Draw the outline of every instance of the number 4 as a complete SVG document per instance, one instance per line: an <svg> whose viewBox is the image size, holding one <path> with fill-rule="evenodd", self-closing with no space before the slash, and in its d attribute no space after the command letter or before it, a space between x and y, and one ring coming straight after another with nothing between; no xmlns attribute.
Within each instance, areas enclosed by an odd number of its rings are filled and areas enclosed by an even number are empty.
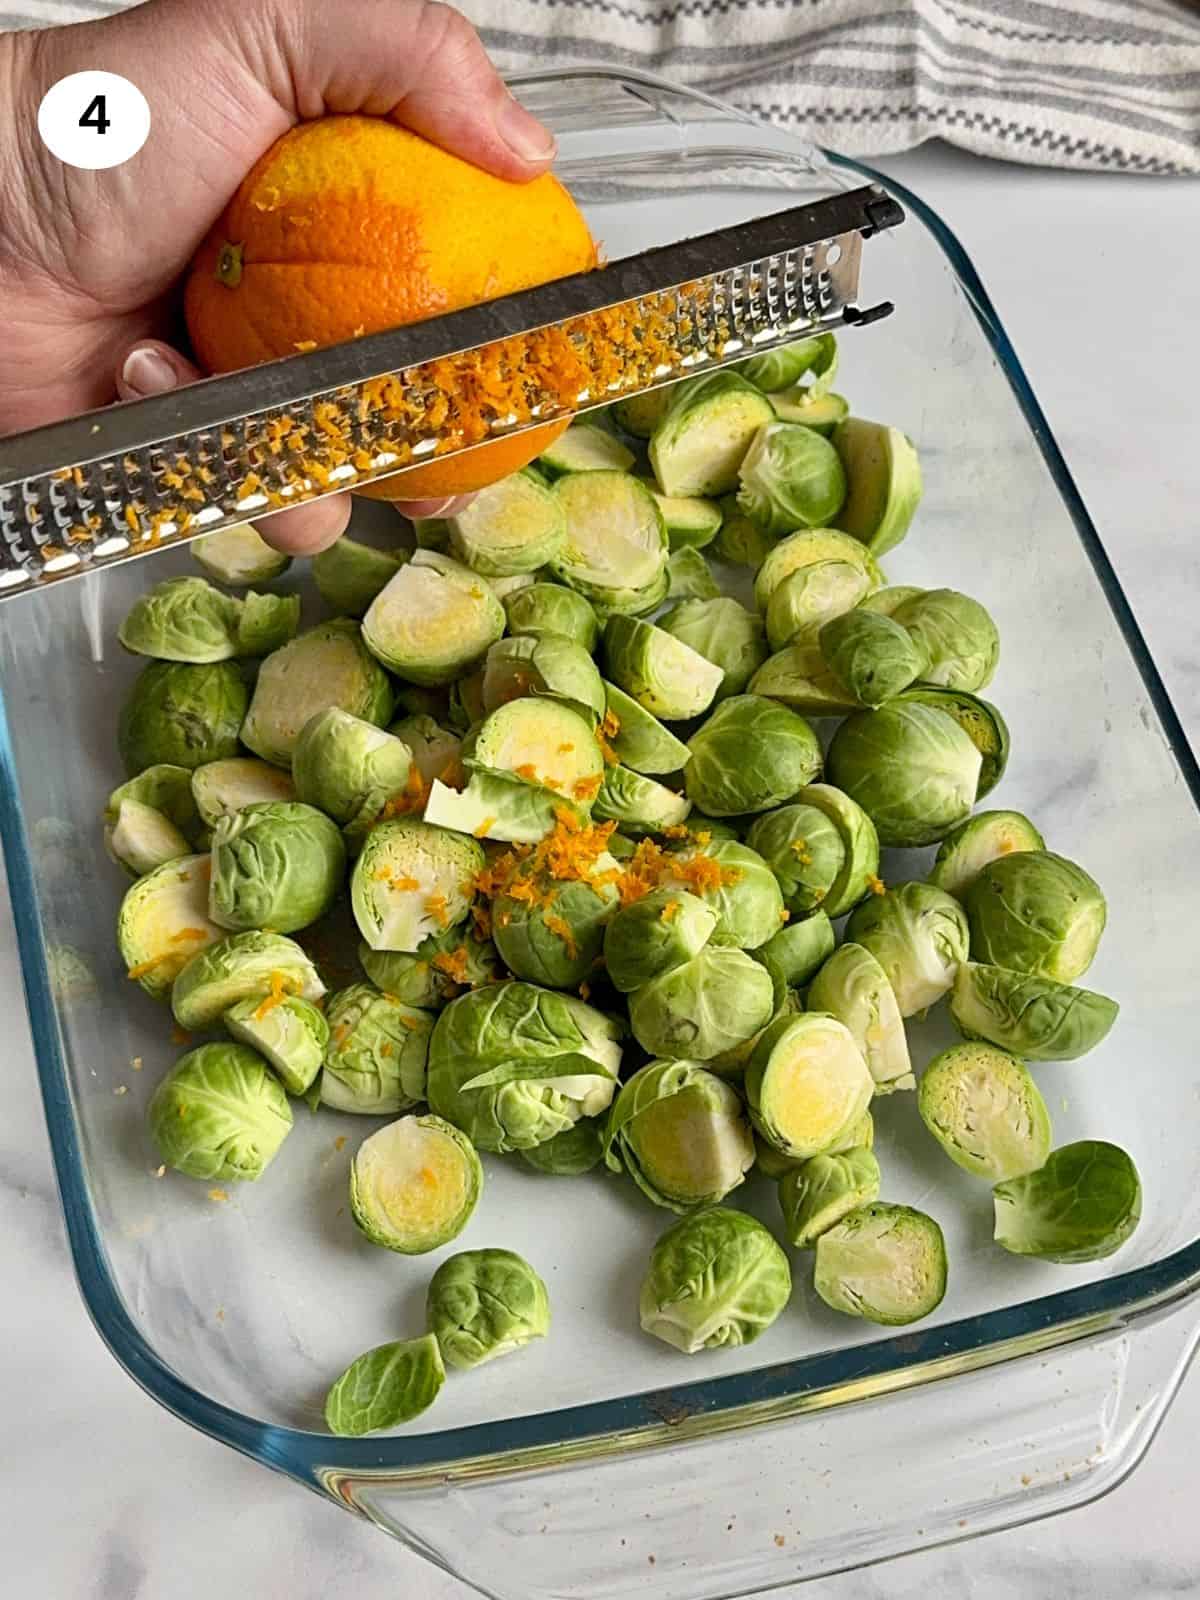
<svg viewBox="0 0 1200 1600"><path fill-rule="evenodd" d="M98 94L91 101L79 120L79 126L93 128L98 134L105 135L111 126L111 120L106 114L106 95Z"/></svg>

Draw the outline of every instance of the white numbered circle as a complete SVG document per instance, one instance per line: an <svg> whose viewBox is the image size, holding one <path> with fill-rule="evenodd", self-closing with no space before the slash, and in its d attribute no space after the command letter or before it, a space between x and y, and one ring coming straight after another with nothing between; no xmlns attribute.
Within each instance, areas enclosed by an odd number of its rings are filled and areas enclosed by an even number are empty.
<svg viewBox="0 0 1200 1600"><path fill-rule="evenodd" d="M139 151L149 135L151 118L150 107L138 87L120 75L103 71L84 71L68 75L54 84L43 97L38 110L38 129L44 145L62 162L75 168L104 169L119 166Z"/></svg>

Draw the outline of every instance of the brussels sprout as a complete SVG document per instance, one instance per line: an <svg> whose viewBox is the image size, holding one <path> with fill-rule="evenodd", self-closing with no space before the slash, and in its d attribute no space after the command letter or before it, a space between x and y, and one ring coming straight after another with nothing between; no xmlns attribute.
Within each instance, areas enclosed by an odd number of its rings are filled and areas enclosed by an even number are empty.
<svg viewBox="0 0 1200 1600"><path fill-rule="evenodd" d="M604 957L608 978L620 993L630 993L681 966L700 953L717 925L717 914L708 904L684 890L657 890L618 910L609 922L604 934Z"/></svg>
<svg viewBox="0 0 1200 1600"><path fill-rule="evenodd" d="M427 1291L426 1320L439 1343L444 1361L455 1368L470 1369L548 1335L550 1324L549 1296L543 1280L522 1257L511 1251L493 1248L459 1253L445 1260L433 1275Z"/></svg>
<svg viewBox="0 0 1200 1600"><path fill-rule="evenodd" d="M344 535L312 558L311 569L314 582L323 600L337 614L358 618L364 616L370 605L407 559L407 553L379 550Z"/></svg>
<svg viewBox="0 0 1200 1600"><path fill-rule="evenodd" d="M746 837L746 844L761 855L776 876L783 894L785 906L792 916L803 917L822 905L845 866L846 852L840 829L822 810L806 804L791 804L766 813L755 821Z"/></svg>
<svg viewBox="0 0 1200 1600"><path fill-rule="evenodd" d="M880 556L896 546L905 538L924 492L919 459L912 443L900 430L857 418L847 418L836 427L831 438L844 467L850 488L838 524Z"/></svg>
<svg viewBox="0 0 1200 1600"><path fill-rule="evenodd" d="M502 1152L530 1148L556 1136L581 1118L597 1116L611 1104L621 1058L618 1024L580 1000L523 982L510 982L472 991L451 1002L438 1018L430 1044L427 1092L431 1109L464 1129L480 1149Z"/></svg>
<svg viewBox="0 0 1200 1600"><path fill-rule="evenodd" d="M628 434L640 439L649 439L663 416L670 398L671 385L665 385L613 402L611 413L618 427Z"/></svg>
<svg viewBox="0 0 1200 1600"><path fill-rule="evenodd" d="M279 595L250 592L242 601L237 626L237 652L240 657L256 658L263 657L280 648L296 636L301 619L301 601L298 595Z"/></svg>
<svg viewBox="0 0 1200 1600"><path fill-rule="evenodd" d="M890 617L894 617L896 611L908 601L928 592L920 586L896 585L877 590L860 603L859 610L871 612Z"/></svg>
<svg viewBox="0 0 1200 1600"><path fill-rule="evenodd" d="M736 1091L692 1061L654 1061L641 1068L622 1086L612 1106L604 1133L605 1161L612 1171L627 1171L645 1195L655 1203L681 1213L720 1200L742 1183L754 1160L753 1138Z"/></svg>
<svg viewBox="0 0 1200 1600"><path fill-rule="evenodd" d="M614 685L605 682L606 710L601 729L612 751L622 764L639 773L655 775L678 772L691 759L688 747L636 701Z"/></svg>
<svg viewBox="0 0 1200 1600"><path fill-rule="evenodd" d="M731 842L741 842L740 830L736 824L744 819L716 819L694 809L680 828L671 830L666 837L667 847L676 852L694 847L703 851L712 843Z"/></svg>
<svg viewBox="0 0 1200 1600"><path fill-rule="evenodd" d="M854 698L871 708L882 705L911 685L924 671L925 657L916 642L906 629L890 617L858 608L835 618L821 627L819 641L823 656L833 674Z"/></svg>
<svg viewBox="0 0 1200 1600"><path fill-rule="evenodd" d="M431 551L442 554L449 554L449 528L445 518L438 518L412 518L412 527L415 543L418 549Z"/></svg>
<svg viewBox="0 0 1200 1600"><path fill-rule="evenodd" d="M254 1181L260 1178L279 1150L292 1125L292 1114L284 1089L257 1052L240 1044L224 1042L203 1045L182 1056L158 1085L148 1105L148 1128L164 1163L179 1172L203 1180Z"/></svg>
<svg viewBox="0 0 1200 1600"><path fill-rule="evenodd" d="M465 736L485 715L483 700L483 672L481 667L455 681L450 687L447 706L447 721L452 728Z"/></svg>
<svg viewBox="0 0 1200 1600"><path fill-rule="evenodd" d="M600 719L605 713L605 691L597 667L584 647L558 634L502 638L489 649L483 670L483 705L487 713L510 701L528 696L552 698L563 702L588 719Z"/></svg>
<svg viewBox="0 0 1200 1600"><path fill-rule="evenodd" d="M823 1153L866 1111L875 1087L869 1069L849 1029L832 1017L813 1013L781 1016L766 1029L755 1048L746 1071L745 1088L752 1123L767 1142L785 1154L801 1159Z"/></svg>
<svg viewBox="0 0 1200 1600"><path fill-rule="evenodd" d="M356 718L334 706L315 714L304 727L293 751L293 777L301 800L320 809L345 828L348 838L360 838L377 822L392 798L405 793L412 765L411 752L401 739L369 722Z"/></svg>
<svg viewBox="0 0 1200 1600"><path fill-rule="evenodd" d="M856 1122L849 1125L839 1137L822 1153L828 1155L844 1154L853 1149L873 1149L875 1141L875 1124L871 1113L868 1109Z"/></svg>
<svg viewBox="0 0 1200 1600"><path fill-rule="evenodd" d="M360 963L372 983L392 997L408 1005L429 1010L439 1009L463 990L499 980L505 974L496 947L490 939L482 939L471 929L459 926L446 929L425 939L413 953L373 950L364 940L358 951Z"/></svg>
<svg viewBox="0 0 1200 1600"><path fill-rule="evenodd" d="M325 1017L312 1003L297 996L268 996L263 1000L251 995L224 1014L224 1025L234 1040L258 1051L266 1060L290 1094L301 1096L308 1091L321 1068L329 1035L329 1027Z"/></svg>
<svg viewBox="0 0 1200 1600"><path fill-rule="evenodd" d="M803 1167L810 1158L796 1158L786 1155L769 1144L756 1132L756 1169L767 1178L778 1181ZM858 1150L872 1150L875 1142L875 1129L872 1114L868 1110L855 1122L849 1125L843 1132L822 1154L826 1156L842 1155Z"/></svg>
<svg viewBox="0 0 1200 1600"><path fill-rule="evenodd" d="M996 1242L1010 1252L1065 1264L1087 1263L1109 1257L1132 1235L1141 1217L1142 1189L1138 1170L1125 1150L1106 1141L1082 1140L1054 1150L1040 1169L999 1182L993 1188Z"/></svg>
<svg viewBox="0 0 1200 1600"><path fill-rule="evenodd" d="M723 519L720 504L715 500L698 496L671 496L660 493L652 480L640 479L652 494L663 518L670 550L675 551L686 548L702 549L711 544L717 535Z"/></svg>
<svg viewBox="0 0 1200 1600"><path fill-rule="evenodd" d="M914 1088L915 1084L901 1011L886 971L874 954L856 943L845 943L831 955L813 979L805 1002L810 1010L830 1014L850 1030L873 1078L875 1095Z"/></svg>
<svg viewBox="0 0 1200 1600"><path fill-rule="evenodd" d="M224 816L232 815L250 804L293 801L296 797L295 786L289 773L258 759L231 757L200 766L190 775L190 792L196 810L205 824L213 828Z"/></svg>
<svg viewBox="0 0 1200 1600"><path fill-rule="evenodd" d="M839 727L827 752L826 769L830 782L849 794L870 817L884 846L906 847L935 843L968 815L975 800L981 765L980 755L974 744L951 717L928 706L898 700L873 711L854 714Z"/></svg>
<svg viewBox="0 0 1200 1600"><path fill-rule="evenodd" d="M538 1145L518 1152L522 1160L535 1171L548 1175L563 1176L579 1176L591 1171L603 1162L603 1148L600 1120L581 1119L571 1127Z"/></svg>
<svg viewBox="0 0 1200 1600"><path fill-rule="evenodd" d="M172 1010L180 1028L191 1031L212 1025L246 997L294 994L313 1002L326 992L313 963L299 945L282 934L253 931L230 935L191 955L179 971L171 991Z"/></svg>
<svg viewBox="0 0 1200 1600"><path fill-rule="evenodd" d="M124 765L131 777L152 766L166 764L192 769L210 761L235 754L247 704L247 691L237 666L228 660L205 665L156 661L147 666L137 678L119 717L118 743Z"/></svg>
<svg viewBox="0 0 1200 1600"><path fill-rule="evenodd" d="M486 863L478 841L411 818L398 818L377 825L367 837L351 876L351 900L354 916L362 937L373 949L415 952L427 936L458 925L468 915L475 879Z"/></svg>
<svg viewBox="0 0 1200 1600"><path fill-rule="evenodd" d="M335 1110L368 1115L390 1114L409 1109L425 1098L426 1063L433 1018L430 1013L408 1005L368 984L355 984L330 996L326 1013L329 1033L320 1088L321 1103Z"/></svg>
<svg viewBox="0 0 1200 1600"><path fill-rule="evenodd" d="M950 997L950 1013L964 1037L983 1039L1028 1060L1072 1060L1084 1055L1104 1040L1120 1011L1116 1002L1101 994L988 965L962 962Z"/></svg>
<svg viewBox="0 0 1200 1600"><path fill-rule="evenodd" d="M325 1420L332 1434L353 1437L397 1426L415 1418L432 1404L444 1383L445 1373L437 1340L432 1333L419 1338L382 1345L357 1358L331 1387L325 1402Z"/></svg>
<svg viewBox="0 0 1200 1600"><path fill-rule="evenodd" d="M836 373L838 361L835 335L827 333L804 338L735 364L735 370L758 389L772 394L798 385L805 375L811 380L805 392L816 394L824 392Z"/></svg>
<svg viewBox="0 0 1200 1600"><path fill-rule="evenodd" d="M782 421L801 424L826 437L832 435L836 428L849 414L849 402L842 396L832 392L820 394L814 392L813 386L801 386L772 393L770 398L777 417Z"/></svg>
<svg viewBox="0 0 1200 1600"><path fill-rule="evenodd" d="M463 565L488 578L534 573L555 558L564 542L566 527L562 505L541 479L519 471L497 481L477 492L465 507L446 519L451 552Z"/></svg>
<svg viewBox="0 0 1200 1600"><path fill-rule="evenodd" d="M353 1158L350 1175L350 1206L355 1223L371 1242L405 1255L422 1255L451 1241L463 1231L476 1206L483 1183L483 1169L472 1143L462 1131L435 1115L407 1115L396 1120L365 1139Z"/></svg>
<svg viewBox="0 0 1200 1600"><path fill-rule="evenodd" d="M825 910L819 910L805 919L788 923L755 953L769 968L778 972L785 983L792 988L803 987L833 953L836 941L831 921Z"/></svg>
<svg viewBox="0 0 1200 1600"><path fill-rule="evenodd" d="M690 598L709 599L718 597L721 591L704 556L697 549L684 547L672 553L667 562L668 590L667 599L673 600Z"/></svg>
<svg viewBox="0 0 1200 1600"><path fill-rule="evenodd" d="M851 566L862 577L861 592L866 596L882 584L882 574L869 552L855 539L835 528L801 528L782 539L772 547L755 576L754 585L755 602L760 612L766 613L772 594L787 580L811 567L828 563ZM847 609L857 602L849 600L838 609ZM832 610L824 620L838 613Z"/></svg>
<svg viewBox="0 0 1200 1600"><path fill-rule="evenodd" d="M566 537L550 567L555 576L593 602L618 608L637 603L636 595L655 586L664 575L669 543L660 510L646 487L625 472L605 471L571 474L559 480L552 491L566 519Z"/></svg>
<svg viewBox="0 0 1200 1600"><path fill-rule="evenodd" d="M737 486L739 468L759 429L773 420L773 409L764 395L736 373L726 369L676 383L671 389L667 407L649 442L649 458L657 480L664 494L714 496L726 494Z"/></svg>
<svg viewBox="0 0 1200 1600"><path fill-rule="evenodd" d="M345 864L345 848L338 827L317 808L296 802L254 804L220 819L214 832L209 907L211 921L237 931L262 928L286 934L305 927L326 913L341 887Z"/></svg>
<svg viewBox="0 0 1200 1600"><path fill-rule="evenodd" d="M945 1241L937 1221L917 1209L875 1201L853 1211L817 1239L814 1278L815 1291L831 1309L886 1326L905 1325L932 1313L944 1298L947 1276Z"/></svg>
<svg viewBox="0 0 1200 1600"><path fill-rule="evenodd" d="M740 949L709 944L687 961L671 968L629 994L629 1023L638 1042L650 1055L701 1062L717 1057L754 1037L771 1019L776 1004L771 976L766 967Z"/></svg>
<svg viewBox="0 0 1200 1600"><path fill-rule="evenodd" d="M393 694L388 677L364 646L358 624L348 619L338 619L307 630L263 661L242 732L242 740L253 753L278 766L290 767L294 747L302 729L316 713L332 705L381 727L389 721L393 706Z"/></svg>
<svg viewBox="0 0 1200 1600"><path fill-rule="evenodd" d="M114 790L107 799L104 815L106 823L113 827L117 822L123 801L131 800L157 811L178 829L188 835L195 833L197 825L197 808L193 796L193 772L188 768L171 764L158 764L149 767Z"/></svg>
<svg viewBox="0 0 1200 1600"><path fill-rule="evenodd" d="M675 851L659 887L688 889L717 911L718 924L711 943L755 950L768 941L786 919L780 887L769 867L756 852L735 840L721 839L702 846L692 842Z"/></svg>
<svg viewBox="0 0 1200 1600"><path fill-rule="evenodd" d="M825 560L802 567L790 574L772 591L765 613L767 637L771 650L777 652L790 644L817 643L825 625L849 612L869 594L870 578L863 569L848 562ZM855 699L847 680L833 672L823 652L822 659L846 699Z"/></svg>
<svg viewBox="0 0 1200 1600"><path fill-rule="evenodd" d="M402 677L422 685L447 684L461 675L504 632L504 608L486 583L469 568L434 550L418 550L373 600L362 621L362 642L379 661Z"/></svg>
<svg viewBox="0 0 1200 1600"><path fill-rule="evenodd" d="M165 661L207 663L227 660L237 655L237 631L241 602L212 587L203 577L184 577L163 580L139 597L117 630L120 643L131 652Z"/></svg>
<svg viewBox="0 0 1200 1600"><path fill-rule="evenodd" d="M419 773L424 785L429 785L436 779L453 783L458 777L461 770L461 739L455 732L442 726L432 717L426 714L414 714L398 719L387 730L409 749L413 765Z"/></svg>
<svg viewBox="0 0 1200 1600"><path fill-rule="evenodd" d="M538 458L538 466L552 478L568 474L601 470L626 472L634 465L635 455L611 432L594 422L575 420Z"/></svg>
<svg viewBox="0 0 1200 1600"><path fill-rule="evenodd" d="M870 1149L855 1148L840 1154L814 1156L785 1175L779 1182L779 1197L786 1235L794 1247L805 1249L815 1247L819 1237L840 1222L851 1212L878 1199L881 1182L879 1163Z"/></svg>
<svg viewBox="0 0 1200 1600"><path fill-rule="evenodd" d="M210 856L202 854L187 856L164 863L132 884L123 898L117 920L117 943L130 977L154 997L167 995L176 977L193 956L222 937L222 930L211 923L207 914Z"/></svg>
<svg viewBox="0 0 1200 1600"><path fill-rule="evenodd" d="M542 637L546 635L561 635L573 641L590 654L599 643L600 629L596 614L589 601L577 591L556 583L536 582L505 597L504 605L509 633L514 636Z"/></svg>
<svg viewBox="0 0 1200 1600"><path fill-rule="evenodd" d="M246 587L255 583L268 582L282 575L291 565L291 556L270 547L253 526L244 524L192 539L189 545L191 555L211 579L232 587Z"/></svg>
<svg viewBox="0 0 1200 1600"><path fill-rule="evenodd" d="M984 798L995 788L1004 774L1009 759L1010 739L1008 728L998 709L989 702L963 690L944 689L921 684L905 691L899 698L906 703L918 703L940 710L954 719L975 745L981 756L981 769L976 791L976 801Z"/></svg>
<svg viewBox="0 0 1200 1600"><path fill-rule="evenodd" d="M639 1311L641 1329L688 1355L702 1350L748 1344L765 1332L787 1305L791 1292L791 1271L784 1251L762 1223L742 1212L716 1206L682 1218L656 1241L641 1289Z"/></svg>
<svg viewBox="0 0 1200 1600"><path fill-rule="evenodd" d="M932 883L961 900L984 868L992 862L1022 851L1043 851L1046 842L1030 821L1020 813L1009 811L990 811L976 814L947 835L940 846L929 876Z"/></svg>
<svg viewBox="0 0 1200 1600"><path fill-rule="evenodd" d="M764 697L748 693L725 700L687 743L692 756L684 775L688 796L704 811L718 817L763 810L787 800L819 774L821 766L821 748L812 727L796 713Z"/></svg>
<svg viewBox="0 0 1200 1600"><path fill-rule="evenodd" d="M966 917L958 902L931 884L910 881L893 887L864 901L851 915L845 930L846 938L864 947L876 958L888 976L903 1018L926 1010L951 990L959 964L968 959L969 936Z"/></svg>
<svg viewBox="0 0 1200 1600"><path fill-rule="evenodd" d="M165 863L189 855L192 847L179 829L161 812L134 799L124 799L119 803L115 819L106 825L104 840L106 850L112 859L136 877L149 872Z"/></svg>
<svg viewBox="0 0 1200 1600"><path fill-rule="evenodd" d="M618 765L607 768L592 810L594 817L616 821L628 834L653 833L681 825L691 812L691 802L687 797L650 778Z"/></svg>
<svg viewBox="0 0 1200 1600"><path fill-rule="evenodd" d="M666 600L670 586L670 579L665 565L650 584L640 588L626 589L614 589L604 592L592 590L593 608L602 629L610 617L616 615L626 615L636 617L648 616Z"/></svg>
<svg viewBox="0 0 1200 1600"><path fill-rule="evenodd" d="M515 977L554 988L575 988L590 976L603 946L605 926L618 905L617 862L605 852L599 855L585 876L564 881L549 867L522 875L506 890L501 890L492 901L493 938L500 956Z"/></svg>
<svg viewBox="0 0 1200 1600"><path fill-rule="evenodd" d="M974 692L986 686L994 674L999 656L999 639L993 620L981 604L965 595L950 589L938 589L924 592L908 600L895 611L893 620L906 628L926 657L927 664L922 675L927 682L936 686Z"/></svg>
<svg viewBox="0 0 1200 1600"><path fill-rule="evenodd" d="M1052 1135L1049 1113L1036 1084L1022 1062L1005 1051L985 1043L969 1042L948 1047L930 1062L921 1077L917 1108L926 1127L954 1163L969 1173L996 1181L1027 1174L1043 1166L1050 1153Z"/></svg>
<svg viewBox="0 0 1200 1600"><path fill-rule="evenodd" d="M749 680L766 659L767 653L763 623L758 617L730 597L706 600L694 599L681 601L659 618L658 626L722 669L723 678L714 698L719 701L742 692Z"/></svg>
<svg viewBox="0 0 1200 1600"><path fill-rule="evenodd" d="M630 617L616 616L610 618L605 631L605 648L609 677L647 711L669 719L683 719L703 713L712 703L724 677L723 669L707 660L694 649L658 627Z"/></svg>
<svg viewBox="0 0 1200 1600"><path fill-rule="evenodd" d="M1104 895L1093 879L1077 864L1043 849L1010 854L984 867L964 897L973 960L1067 984L1089 969L1105 927L1107 910Z"/></svg>
<svg viewBox="0 0 1200 1600"><path fill-rule="evenodd" d="M730 493L719 501L722 518L721 526L711 548L713 557L732 565L741 565L757 568L767 557L776 541L739 508L736 493Z"/></svg>
<svg viewBox="0 0 1200 1600"><path fill-rule="evenodd" d="M828 784L811 784L798 791L795 802L821 811L838 829L845 854L844 862L822 901L822 907L831 919L841 916L879 886L878 875L880 860L879 840L874 824L858 804L840 790Z"/></svg>
<svg viewBox="0 0 1200 1600"><path fill-rule="evenodd" d="M790 645L770 656L749 681L749 692L777 700L803 715L816 716L843 716L861 708L827 668L817 642Z"/></svg>
<svg viewBox="0 0 1200 1600"><path fill-rule="evenodd" d="M564 814L583 820L586 814L553 789L489 772L475 771L461 794L437 781L433 782L423 814L429 824L491 842L536 843L551 833Z"/></svg>
<svg viewBox="0 0 1200 1600"><path fill-rule="evenodd" d="M837 453L827 439L804 426L773 419L758 430L739 468L738 508L770 536L778 537L800 528L824 527L833 521L847 496L846 476Z"/></svg>
<svg viewBox="0 0 1200 1600"><path fill-rule="evenodd" d="M548 788L586 810L594 800L604 775L604 760L589 719L555 699L528 699L509 701L488 715L463 744L464 766L514 776L523 782Z"/></svg>

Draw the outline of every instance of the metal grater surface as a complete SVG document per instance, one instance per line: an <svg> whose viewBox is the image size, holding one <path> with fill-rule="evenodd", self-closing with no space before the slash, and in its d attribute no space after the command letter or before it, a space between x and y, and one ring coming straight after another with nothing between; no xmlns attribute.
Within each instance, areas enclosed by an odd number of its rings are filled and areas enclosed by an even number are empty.
<svg viewBox="0 0 1200 1600"><path fill-rule="evenodd" d="M904 220L901 208L875 186L871 186L659 249L448 315L198 383L184 389L0 439L0 599L369 482L413 465L672 382L814 332L887 314L887 303L862 312L856 308L862 239Z"/></svg>

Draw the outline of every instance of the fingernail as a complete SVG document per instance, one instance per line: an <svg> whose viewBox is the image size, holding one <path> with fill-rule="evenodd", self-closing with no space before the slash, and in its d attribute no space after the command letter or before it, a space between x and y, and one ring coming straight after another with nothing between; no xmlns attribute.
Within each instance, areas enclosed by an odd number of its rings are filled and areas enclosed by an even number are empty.
<svg viewBox="0 0 1200 1600"><path fill-rule="evenodd" d="M497 107L495 121L500 136L513 152L523 160L531 162L545 161L554 154L556 147L555 137L542 124L522 107L517 100L509 95Z"/></svg>
<svg viewBox="0 0 1200 1600"><path fill-rule="evenodd" d="M121 375L123 383L137 395L144 397L168 392L178 386L177 374L169 361L153 348L139 347L131 351L125 361Z"/></svg>

